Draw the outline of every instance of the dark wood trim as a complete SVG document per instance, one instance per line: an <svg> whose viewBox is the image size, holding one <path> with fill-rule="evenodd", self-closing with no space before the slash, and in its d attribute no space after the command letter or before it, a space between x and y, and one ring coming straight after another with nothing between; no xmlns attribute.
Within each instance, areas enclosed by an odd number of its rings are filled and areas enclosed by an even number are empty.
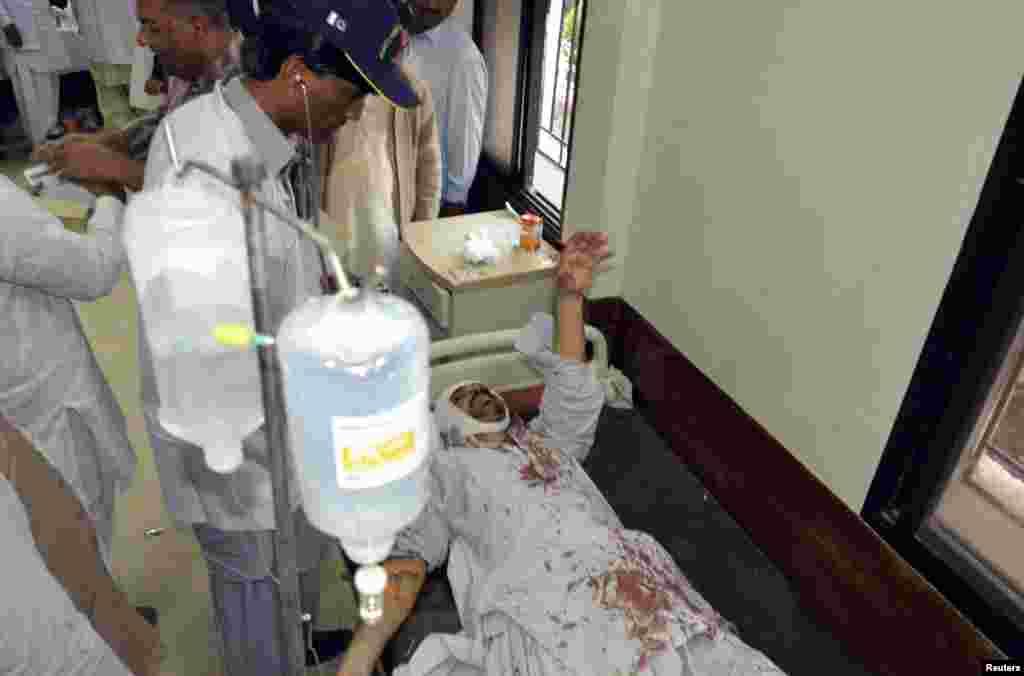
<svg viewBox="0 0 1024 676"><path fill-rule="evenodd" d="M792 582L803 606L833 632L853 656L880 674L936 673L949 674L977 674L982 660L1004 657L997 647L977 630L916 571L786 449L701 372L629 304L620 299L605 299L588 303L587 321L603 331L610 343L611 362L632 380L638 408L742 528Z"/></svg>

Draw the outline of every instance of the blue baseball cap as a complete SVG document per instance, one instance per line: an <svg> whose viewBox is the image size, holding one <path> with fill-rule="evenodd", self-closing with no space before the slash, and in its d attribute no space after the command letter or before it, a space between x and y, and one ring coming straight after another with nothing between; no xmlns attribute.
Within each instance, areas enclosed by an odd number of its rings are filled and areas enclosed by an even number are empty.
<svg viewBox="0 0 1024 676"><path fill-rule="evenodd" d="M301 20L311 31L319 33L329 43L344 54L352 65L372 87L375 92L399 108L414 108L419 102L417 95L400 70L397 57L408 43L408 35L391 0L307 0L295 4Z"/></svg>

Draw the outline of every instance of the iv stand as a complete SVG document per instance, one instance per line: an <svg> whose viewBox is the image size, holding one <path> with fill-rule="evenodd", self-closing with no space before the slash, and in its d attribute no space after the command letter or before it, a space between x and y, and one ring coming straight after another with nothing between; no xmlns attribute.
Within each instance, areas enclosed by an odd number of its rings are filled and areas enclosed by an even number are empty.
<svg viewBox="0 0 1024 676"><path fill-rule="evenodd" d="M288 459L291 451L289 442L280 365L273 345L260 345L258 349L275 514L274 557L273 573L277 581L276 589L280 611L279 621L281 648L288 668L283 676L305 676L305 651L302 644L300 602L294 521L288 494ZM206 163L190 160L180 163L169 124L164 124L165 134L176 177L181 178L191 170L196 169L241 191L251 283L255 331L259 335L270 335L272 331L266 288L265 251L266 241L265 212L269 211L308 236L329 252L328 258L341 288L338 299L351 297L355 292L348 283L337 256L324 236L254 194L266 174L265 166L250 158L235 159L232 163L233 179Z"/></svg>
<svg viewBox="0 0 1024 676"><path fill-rule="evenodd" d="M289 452L287 422L284 407L282 376L274 345L260 345L258 349L272 484L276 530L274 538L274 572L278 581L276 592L279 599L281 643L288 671L293 676L303 676L305 667L305 652L302 646L301 623L302 611L299 600L298 573L294 522L288 494L287 475ZM242 194L242 207L245 225L252 292L255 332L264 336L272 333L269 302L266 293L265 249L266 241L265 212L254 204L253 193L266 175L265 167L248 157L232 161L232 171Z"/></svg>

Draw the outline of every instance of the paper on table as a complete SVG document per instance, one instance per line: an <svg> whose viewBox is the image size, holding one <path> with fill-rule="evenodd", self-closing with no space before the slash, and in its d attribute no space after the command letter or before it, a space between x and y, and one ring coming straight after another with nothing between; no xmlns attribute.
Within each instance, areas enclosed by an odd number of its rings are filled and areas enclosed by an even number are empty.
<svg viewBox="0 0 1024 676"><path fill-rule="evenodd" d="M453 252L468 266L493 265L509 257L513 252L519 241L518 225L511 223L504 224L495 223L478 226L471 232L466 234L463 241L459 242L457 251Z"/></svg>

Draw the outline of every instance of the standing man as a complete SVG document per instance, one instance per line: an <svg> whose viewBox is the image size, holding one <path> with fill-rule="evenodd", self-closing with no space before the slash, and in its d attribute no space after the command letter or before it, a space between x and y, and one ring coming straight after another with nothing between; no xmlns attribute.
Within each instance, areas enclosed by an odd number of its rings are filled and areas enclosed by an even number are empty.
<svg viewBox="0 0 1024 676"><path fill-rule="evenodd" d="M128 125L136 115L131 108L128 89L131 77L131 69L134 59L134 48L138 27L134 0L75 0L75 7L80 25L91 57L90 70L95 85L99 107L106 128L117 129Z"/></svg>
<svg viewBox="0 0 1024 676"><path fill-rule="evenodd" d="M286 212L306 218L320 205L315 174L297 151L295 138L307 139L302 144L325 142L346 120L352 106L365 95L380 95L397 107L413 108L419 101L393 61L401 46L401 26L393 6L385 0L260 0L259 21L243 23L242 72L216 84L213 92L199 97L166 116L152 142L145 172L145 189L157 189L174 175L165 127L172 131L179 161L200 160L230 175L232 160L251 155L262 163L268 175L258 189L259 196ZM159 422L159 396L143 318L139 360L143 408L167 508L178 524L192 528L210 565L211 596L228 676L277 676L285 670L279 647L279 610L271 569L275 520L266 434L262 428L243 441L244 464L233 474L217 474L206 467L201 449L169 433ZM266 271L271 330L275 334L287 313L320 290L321 262L310 241L268 213ZM326 550L337 546L334 540L315 532L298 508L299 495L291 479L289 497L296 514L299 578L304 611L315 616L318 593L316 567ZM185 179L207 190L238 201L238 192L198 172Z"/></svg>
<svg viewBox="0 0 1024 676"><path fill-rule="evenodd" d="M109 567L114 528L115 499L133 480L137 457L128 439L123 414L91 350L72 300L90 301L107 295L120 278L123 256L118 225L123 204L113 190L97 198L96 213L90 224L96 231L90 237L73 233L4 175L0 177L0 203L5 209L4 226L0 232L0 322L7 352L0 366L0 412L28 435L73 491L95 526L100 553Z"/></svg>
<svg viewBox="0 0 1024 676"><path fill-rule="evenodd" d="M0 45L5 49L5 60L12 82L23 127L34 145L42 144L46 139L47 133L58 125L60 105L60 75L88 69L90 61L88 46L80 34L72 31L59 31L49 0L0 0L0 23L14 24L22 43L18 48L11 39L15 32L8 28L3 31L5 38Z"/></svg>
<svg viewBox="0 0 1024 676"><path fill-rule="evenodd" d="M409 19L410 31L414 33L405 61L430 85L437 115L442 157L442 202L440 216L445 217L465 213L467 198L475 176L481 152L487 103L488 72L484 59L471 37L451 17L460 0L408 0L415 9L415 17Z"/></svg>
<svg viewBox="0 0 1024 676"><path fill-rule="evenodd" d="M406 69L404 73L413 85L421 104L412 110L398 109L380 96L364 97L361 105L353 107L350 120L336 132L322 151L324 179L323 209L338 228L335 241L346 244L346 270L357 277L368 278L377 264L383 264L389 271L388 287L398 292L398 252L404 226L410 222L437 218L441 200L441 159L436 116L429 87Z"/></svg>

